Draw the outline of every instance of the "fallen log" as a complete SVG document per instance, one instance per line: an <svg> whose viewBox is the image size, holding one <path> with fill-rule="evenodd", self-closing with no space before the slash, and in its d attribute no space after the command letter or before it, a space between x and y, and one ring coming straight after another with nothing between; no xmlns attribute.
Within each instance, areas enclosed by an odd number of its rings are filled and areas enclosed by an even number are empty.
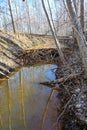
<svg viewBox="0 0 87 130"><path fill-rule="evenodd" d="M45 85L52 86L57 83L62 83L63 81L63 83L69 80L79 77L83 75L83 72L79 73L73 73L68 76L66 76L62 78L51 81L44 82L40 82L40 84Z"/></svg>

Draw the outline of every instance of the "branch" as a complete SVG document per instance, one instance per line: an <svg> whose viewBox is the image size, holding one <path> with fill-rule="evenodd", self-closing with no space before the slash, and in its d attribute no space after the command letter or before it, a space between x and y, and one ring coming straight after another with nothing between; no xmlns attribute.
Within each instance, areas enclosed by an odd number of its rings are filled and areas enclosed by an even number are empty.
<svg viewBox="0 0 87 130"><path fill-rule="evenodd" d="M54 80L49 82L50 81L46 82L40 82L40 84L45 85L51 85L52 87L53 84L65 82L74 78L79 77L83 74L82 72L80 73L76 73L78 74L73 73L68 76L58 79Z"/></svg>

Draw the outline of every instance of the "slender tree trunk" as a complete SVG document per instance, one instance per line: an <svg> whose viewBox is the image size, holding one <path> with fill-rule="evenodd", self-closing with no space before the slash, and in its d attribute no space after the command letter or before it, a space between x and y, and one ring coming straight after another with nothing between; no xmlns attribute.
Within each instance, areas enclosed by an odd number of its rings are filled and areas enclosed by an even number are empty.
<svg viewBox="0 0 87 130"><path fill-rule="evenodd" d="M12 1L8 0L8 4L9 6L10 12L12 23L14 34L16 32L15 27L13 15L11 6L11 2Z"/></svg>
<svg viewBox="0 0 87 130"><path fill-rule="evenodd" d="M73 2L75 9L77 15L77 5L76 0L73 0Z"/></svg>
<svg viewBox="0 0 87 130"><path fill-rule="evenodd" d="M17 17L16 15L17 18L17 21L14 23L17 25L15 25L17 33L19 30L19 26L18 19L19 21L18 14L18 10L16 2L15 2L16 13Z"/></svg>
<svg viewBox="0 0 87 130"><path fill-rule="evenodd" d="M73 3L76 15L78 15L77 12L77 5L76 0L73 0ZM76 36L74 28L72 28L73 30L73 37L74 43L78 43L77 42Z"/></svg>
<svg viewBox="0 0 87 130"><path fill-rule="evenodd" d="M4 26L3 26L5 31L7 31L7 23L6 14L4 14L3 17Z"/></svg>
<svg viewBox="0 0 87 130"><path fill-rule="evenodd" d="M56 31L55 27L52 15L52 13L49 0L47 0L49 9L51 19L52 25L53 23L53 27Z"/></svg>
<svg viewBox="0 0 87 130"><path fill-rule="evenodd" d="M66 64L66 61L65 61L63 53L60 46L59 40L57 39L57 35L53 25L52 21L50 21L50 19L45 7L44 0L42 0L42 4L46 17L48 21L48 23L50 27L51 31L55 41L56 46L58 50L58 52L62 62L64 63L62 64Z"/></svg>
<svg viewBox="0 0 87 130"><path fill-rule="evenodd" d="M23 33L24 33L24 26L23 22L22 13L21 8L22 10L21 5L20 1L21 3L21 1L18 0L19 9L18 12L19 10L18 15L19 13L18 18L20 18L19 23L18 21L19 25L19 31ZM19 15L20 15L20 16L19 17Z"/></svg>
<svg viewBox="0 0 87 130"><path fill-rule="evenodd" d="M80 3L80 21L83 33L84 31L84 0L81 0Z"/></svg>
<svg viewBox="0 0 87 130"><path fill-rule="evenodd" d="M83 35L83 32L81 27L80 22L78 19L76 14L72 6L72 4L71 0L66 0L66 1L68 8L71 18L72 21L75 29L76 37L80 51L80 52L82 56L82 60L86 71L87 73L87 53L86 40Z"/></svg>
<svg viewBox="0 0 87 130"><path fill-rule="evenodd" d="M28 17L27 19L28 21L28 33L31 33L31 28L30 19L30 15L29 8L28 1L26 0L26 9Z"/></svg>

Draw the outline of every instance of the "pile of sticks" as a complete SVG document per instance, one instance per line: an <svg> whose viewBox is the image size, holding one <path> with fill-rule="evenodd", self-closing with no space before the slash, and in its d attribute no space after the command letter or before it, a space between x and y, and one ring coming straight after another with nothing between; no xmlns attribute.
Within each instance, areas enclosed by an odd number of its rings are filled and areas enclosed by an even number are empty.
<svg viewBox="0 0 87 130"><path fill-rule="evenodd" d="M30 51L26 50L23 56L24 64L32 65L39 62L44 61L48 61L46 62L53 61L54 61L57 56L58 58L58 53L56 49L52 48L46 49L48 48L44 49L38 49L28 50Z"/></svg>

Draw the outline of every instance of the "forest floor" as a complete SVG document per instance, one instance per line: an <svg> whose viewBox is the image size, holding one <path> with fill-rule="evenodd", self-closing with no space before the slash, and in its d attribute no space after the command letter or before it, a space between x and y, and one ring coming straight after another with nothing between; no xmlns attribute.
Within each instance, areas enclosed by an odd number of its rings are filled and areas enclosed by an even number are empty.
<svg viewBox="0 0 87 130"><path fill-rule="evenodd" d="M78 47L79 46L75 43L74 43L72 39L66 37L60 38L61 46L62 49L64 53L65 58L67 62L66 66L62 65L61 59L60 59L52 37L50 36L33 35L25 34L15 34L15 35L11 33L0 32L0 78L4 79L8 79L10 74L16 70L24 65L29 65L31 66L37 63L44 61L47 63L51 62L55 62L58 67L57 71L55 72L57 80L57 82L51 82L50 84L54 85L58 85L58 88L53 88L58 91L60 87L62 89L61 90L58 95L59 96L61 97L61 108L58 108L58 113L59 113L57 121L57 125L59 124L58 122L62 121L61 129L64 130L87 130L87 83L87 79L85 75L84 69ZM58 82L61 78L63 82Z"/></svg>

